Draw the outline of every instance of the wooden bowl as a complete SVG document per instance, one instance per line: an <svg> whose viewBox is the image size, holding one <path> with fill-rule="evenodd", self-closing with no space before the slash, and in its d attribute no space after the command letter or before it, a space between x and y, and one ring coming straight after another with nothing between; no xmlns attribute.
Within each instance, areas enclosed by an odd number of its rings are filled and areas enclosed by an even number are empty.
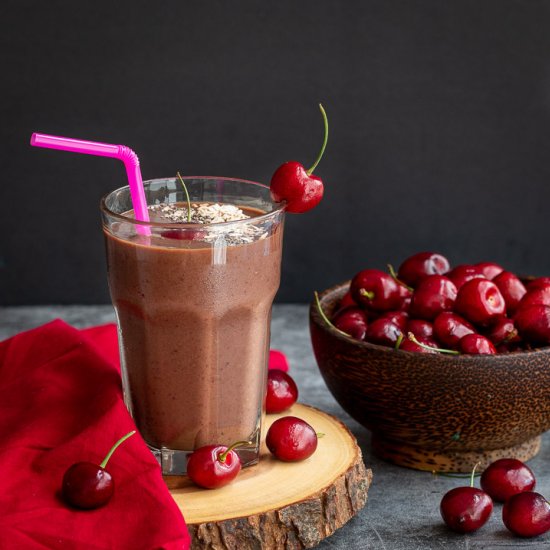
<svg viewBox="0 0 550 550"><path fill-rule="evenodd" d="M343 409L372 432L372 446L376 455L400 465L422 470L439 471L469 472L477 461L481 469L497 458L510 457L526 460L536 455L540 447L540 435L550 428L550 348L496 355L471 355L451 356L440 354L422 354L397 350L352 339L341 334L324 322L313 303L310 308L310 328L313 348L318 365L327 386ZM321 305L329 319L349 286L349 281L326 290L320 294Z"/></svg>

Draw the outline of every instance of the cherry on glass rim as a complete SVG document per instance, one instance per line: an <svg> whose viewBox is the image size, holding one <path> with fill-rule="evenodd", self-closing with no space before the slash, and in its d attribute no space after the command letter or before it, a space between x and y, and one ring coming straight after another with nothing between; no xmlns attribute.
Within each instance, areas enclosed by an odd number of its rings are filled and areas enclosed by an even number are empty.
<svg viewBox="0 0 550 550"><path fill-rule="evenodd" d="M105 505L111 498L114 492L114 481L110 473L105 469L108 462L118 447L137 431L133 430L122 437L116 442L99 465L86 461L75 463L67 469L63 477L61 493L65 501L72 506L81 509L94 509Z"/></svg>
<svg viewBox="0 0 550 550"><path fill-rule="evenodd" d="M279 202L286 201L286 211L292 213L302 213L312 209L320 202L323 196L324 189L322 179L312 174L324 154L328 138L328 121L326 113L322 105L318 104L323 118L324 128L324 140L319 154L315 162L307 171L303 165L296 161L290 161L283 164L275 171L271 179L270 188L272 197L275 202Z"/></svg>
<svg viewBox="0 0 550 550"><path fill-rule="evenodd" d="M221 445L207 445L197 449L190 454L187 461L187 475L198 486L209 489L214 489L222 487L233 481L237 476L241 469L241 462L237 453L234 449L239 446L250 445L249 441L239 441L229 446Z"/></svg>

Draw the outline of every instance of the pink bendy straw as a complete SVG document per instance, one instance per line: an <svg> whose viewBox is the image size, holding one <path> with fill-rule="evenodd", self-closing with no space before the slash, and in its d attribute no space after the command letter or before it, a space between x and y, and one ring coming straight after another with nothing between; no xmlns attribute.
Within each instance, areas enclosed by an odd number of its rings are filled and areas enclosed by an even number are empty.
<svg viewBox="0 0 550 550"><path fill-rule="evenodd" d="M30 145L39 147L113 158L121 160L125 166L136 220L148 222L149 218L138 157L134 151L126 146L95 142L37 133L32 133ZM149 228L138 225L136 230L141 234L149 234Z"/></svg>

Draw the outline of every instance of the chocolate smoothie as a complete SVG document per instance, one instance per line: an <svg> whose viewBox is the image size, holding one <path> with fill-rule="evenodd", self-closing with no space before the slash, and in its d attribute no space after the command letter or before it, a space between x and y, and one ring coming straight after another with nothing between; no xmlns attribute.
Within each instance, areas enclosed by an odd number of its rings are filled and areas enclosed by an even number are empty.
<svg viewBox="0 0 550 550"><path fill-rule="evenodd" d="M178 229L155 229L150 236L128 231L124 222L104 226L111 296L118 318L125 385L125 396L139 430L146 441L153 448L189 451L206 444L229 444L241 440L257 439L266 383L266 370L272 301L279 286L283 227L281 218L254 225L254 219L262 220L261 211L243 207L241 211L249 220L207 225L196 224L196 229L179 236ZM151 221L167 222L162 210L169 210L170 222L185 217L186 207L180 203L168 206L162 205L150 209ZM194 214L202 208L208 210L211 205L195 203ZM217 224L221 231L210 231Z"/></svg>

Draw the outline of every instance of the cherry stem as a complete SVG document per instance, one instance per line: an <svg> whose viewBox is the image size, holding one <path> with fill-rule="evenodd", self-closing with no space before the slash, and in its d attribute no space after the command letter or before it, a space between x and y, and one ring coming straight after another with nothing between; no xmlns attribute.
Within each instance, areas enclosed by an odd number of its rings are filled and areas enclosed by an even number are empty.
<svg viewBox="0 0 550 550"><path fill-rule="evenodd" d="M409 340L410 340L424 349L431 350L452 355L460 355L459 351L440 348L430 346L419 341L417 339L411 331L407 335Z"/></svg>
<svg viewBox="0 0 550 550"><path fill-rule="evenodd" d="M471 473L467 474L454 473L446 472L441 472L433 470L431 474L444 477L465 479L466 478L471 480L472 475ZM481 476L481 473L476 473L474 477L478 477Z"/></svg>
<svg viewBox="0 0 550 550"><path fill-rule="evenodd" d="M325 436L326 434L322 432L316 432L316 434L317 438L321 438Z"/></svg>
<svg viewBox="0 0 550 550"><path fill-rule="evenodd" d="M325 322L328 325L341 334L347 337L352 337L349 334L337 328L328 318L322 308L320 301L319 296L317 291L314 291L315 300L317 309L322 318Z"/></svg>
<svg viewBox="0 0 550 550"><path fill-rule="evenodd" d="M477 462L474 466L472 472L471 471L470 483L470 487L473 487L474 485L475 469L479 466L480 462Z"/></svg>
<svg viewBox="0 0 550 550"><path fill-rule="evenodd" d="M393 278L396 283L402 286L413 293L414 289L399 279L392 265L393 264L387 264L388 269L391 277Z"/></svg>
<svg viewBox="0 0 550 550"><path fill-rule="evenodd" d="M234 443L230 446L222 453L218 456L218 461L224 464L229 453L233 451L236 447L247 445L251 445L251 441L239 441Z"/></svg>
<svg viewBox="0 0 550 550"><path fill-rule="evenodd" d="M395 345L394 349L397 350L399 349L404 338L403 333L400 333L395 344Z"/></svg>
<svg viewBox="0 0 550 550"><path fill-rule="evenodd" d="M319 154L314 164L305 172L309 175L311 175L319 163L325 151L328 139L328 121L327 116L322 104L318 104L323 118L324 126L324 140Z"/></svg>
<svg viewBox="0 0 550 550"><path fill-rule="evenodd" d="M100 468L105 468L109 460L118 447L125 441L136 433L136 430L133 430L122 437L115 443L108 453L104 459L100 464Z"/></svg>
<svg viewBox="0 0 550 550"><path fill-rule="evenodd" d="M191 221L191 206L189 194L185 183L178 170L177 174L177 178L178 177L183 187L186 196L187 208L187 220L189 224Z"/></svg>
<svg viewBox="0 0 550 550"><path fill-rule="evenodd" d="M368 291L365 289L361 288L359 291L359 294L369 299L370 300L374 299L375 295L374 291Z"/></svg>

